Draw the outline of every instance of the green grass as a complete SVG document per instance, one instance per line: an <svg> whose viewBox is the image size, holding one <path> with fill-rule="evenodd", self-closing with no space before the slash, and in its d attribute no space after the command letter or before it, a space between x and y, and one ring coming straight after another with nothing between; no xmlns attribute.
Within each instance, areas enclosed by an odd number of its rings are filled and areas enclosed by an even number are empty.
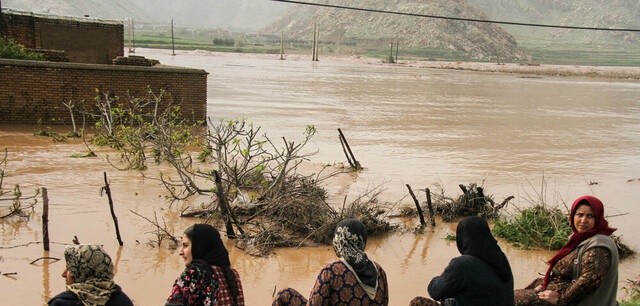
<svg viewBox="0 0 640 306"><path fill-rule="evenodd" d="M523 47L531 56L531 62L539 64L585 65L596 66L640 66L640 55L634 50L624 50L620 49L614 50L594 50L581 48L577 47L563 50L550 48L545 48L538 46Z"/></svg>
<svg viewBox="0 0 640 306"><path fill-rule="evenodd" d="M568 237L572 232L566 214L556 208L550 208L541 205L537 205L530 208L523 209L513 219L496 221L493 231L495 236L503 238L517 247L525 249L540 248L556 250L561 248L567 241Z"/></svg>
<svg viewBox="0 0 640 306"><path fill-rule="evenodd" d="M620 304L622 306L640 306L640 280L628 280L629 286L630 287L624 287L623 289L627 291L630 295L630 300L621 301Z"/></svg>

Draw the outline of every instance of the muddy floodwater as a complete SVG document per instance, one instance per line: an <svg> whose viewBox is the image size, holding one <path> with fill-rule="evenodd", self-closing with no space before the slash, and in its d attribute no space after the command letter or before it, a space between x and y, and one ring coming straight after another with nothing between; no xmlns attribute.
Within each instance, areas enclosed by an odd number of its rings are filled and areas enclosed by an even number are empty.
<svg viewBox="0 0 640 306"><path fill-rule="evenodd" d="M320 62L312 62L309 57L291 56L279 61L279 55L221 54L195 51L184 52L138 49L135 54L159 60L162 64L205 69L208 73L208 116L213 120L247 118L274 139L301 140L306 125L314 125L319 132L308 149L320 151L309 162L319 165L347 162L338 139L338 127L343 131L356 158L366 168L355 177L339 177L328 185L332 203L340 203L345 195L356 194L374 186L384 186L381 201L411 203L405 185L410 184L414 190L441 186L451 198L461 194L457 184L479 183L498 202L513 194L508 210L525 207L541 196L549 203L567 203L586 193L602 199L610 223L628 246L640 251L640 82L629 80L582 78L470 72L381 65L354 58L320 58ZM17 183L25 195L33 194L34 188L47 187L50 205L49 232L52 241L50 253L42 250L42 199L28 219L13 217L0 221L0 297L5 305L43 305L52 296L64 290L64 262L40 257L63 258L63 249L76 236L81 243L102 243L117 264L115 280L138 305L163 305L175 278L183 268L176 250L147 243L156 238L155 228L136 214L163 221L178 234L195 220L178 217L183 208L200 206L199 200L169 206L164 199L166 192L155 181L142 178L139 173L119 171L111 167L106 160L109 150L96 147L97 158L69 158L73 154L87 153L82 141L55 143L49 138L33 136L34 126L0 124L0 147L9 150L3 189L11 191ZM370 238L366 252L385 269L389 279L390 305L407 305L413 296L426 294L426 286L457 253L455 243L443 239L455 230L455 223L441 223L419 235L410 230L420 221L393 219L389 220L409 229ZM233 246L233 240L226 240L233 265L241 274L247 305L269 305L274 291L289 286L307 293L321 266L335 258L331 246L276 250L268 257L251 257ZM543 250L525 251L499 241L513 268L516 287L522 287L545 270L545 262L553 253ZM621 262L619 299L626 297L627 280L640 277L638 257ZM100 193L107 172L124 246L119 248L106 196ZM0 202L2 215L10 203ZM160 170L152 166L150 175Z"/></svg>

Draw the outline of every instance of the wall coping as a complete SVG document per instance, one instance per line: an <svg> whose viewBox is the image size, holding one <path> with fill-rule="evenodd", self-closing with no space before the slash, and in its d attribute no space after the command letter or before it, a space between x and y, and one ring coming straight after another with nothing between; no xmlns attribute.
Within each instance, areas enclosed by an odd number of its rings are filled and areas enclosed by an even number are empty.
<svg viewBox="0 0 640 306"><path fill-rule="evenodd" d="M172 73L195 74L203 74L208 75L209 73L202 69L189 68L163 65L145 66L114 65L61 62L37 61L30 60L4 59L0 58L0 66L16 66L41 68L64 69L93 70L124 71L155 72L160 73Z"/></svg>
<svg viewBox="0 0 640 306"><path fill-rule="evenodd" d="M77 17L67 16L48 14L37 13L31 12L21 11L8 8L2 8L0 13L8 15L12 15L31 16L36 18L57 20L72 21L86 23L95 23L117 25L124 25L124 20L108 19L103 19L87 17Z"/></svg>

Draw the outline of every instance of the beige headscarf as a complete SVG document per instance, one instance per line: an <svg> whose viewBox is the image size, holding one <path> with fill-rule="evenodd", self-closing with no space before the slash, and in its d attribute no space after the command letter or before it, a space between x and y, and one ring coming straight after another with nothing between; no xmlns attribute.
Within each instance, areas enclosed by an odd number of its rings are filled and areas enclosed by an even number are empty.
<svg viewBox="0 0 640 306"><path fill-rule="evenodd" d="M66 248L64 253L67 265L68 273L70 273L75 283L67 285L67 289L76 294L82 303L87 306L99 306L106 305L112 294L116 289L113 279L113 264L109 255L98 245L77 245Z"/></svg>

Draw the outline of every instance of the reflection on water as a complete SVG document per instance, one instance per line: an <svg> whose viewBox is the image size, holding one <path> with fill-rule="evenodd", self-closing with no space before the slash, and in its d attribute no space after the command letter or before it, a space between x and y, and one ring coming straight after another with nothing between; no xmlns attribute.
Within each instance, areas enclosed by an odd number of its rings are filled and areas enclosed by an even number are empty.
<svg viewBox="0 0 640 306"><path fill-rule="evenodd" d="M381 183L386 189L382 198L394 203L406 196L405 183L419 189L439 184L450 197L459 194L458 184L482 183L498 202L513 194L512 207L529 205L531 199L543 198L550 203L569 202L581 194L593 194L604 201L611 223L629 246L640 251L638 214L640 209L635 200L640 189L640 85L637 81L542 77L528 78L510 74L464 72L364 64L355 59L324 59L318 62L290 57L282 62L272 55L212 54L205 52L185 52L173 57L170 51L139 50L139 55L160 60L163 64L204 69L208 72L208 114L212 120L246 118L275 139L300 140L306 125L313 124L319 131L311 150L320 149L312 161L319 163L345 162L336 129L341 128L365 170L356 177L343 178L326 189L341 202L345 194L358 193ZM133 172L116 171L104 160L109 150L97 148L98 158L69 158L70 154L87 152L83 142L52 143L50 139L32 136L33 127L0 125L0 147L8 147L7 177L3 187L19 184L26 195L42 185L49 189L51 251L42 253L40 207L35 205L35 216L26 222L15 218L1 221L0 272L18 272L12 277L0 276L0 295L6 300L32 305L44 304L48 298L64 290L64 260L36 266L28 263L41 256L63 257L64 246L77 236L81 243L102 243L116 265L116 280L138 305L161 305L183 266L174 248L148 244L155 239L154 227L133 212L154 219L154 215L177 235L195 221L178 217L181 210L208 200L202 199L168 206L162 186ZM383 265L390 281L391 305L406 305L414 295L425 295L428 281L441 272L457 251L455 244L444 239L456 226L439 222L437 228L429 228L422 234L413 234L410 230L371 238L366 249L372 259ZM251 257L226 241L234 267L240 271L248 305L266 305L275 290L291 286L305 293L311 287L319 268L335 256L331 247L277 249L273 255L262 258ZM546 251L522 251L501 242L516 275L516 286L523 286L542 272L551 253ZM118 247L106 197L100 197L104 171L108 174L124 246ZM638 258L621 263L620 282L637 277ZM393 221L414 227L418 220ZM152 168L150 174L160 171Z"/></svg>

